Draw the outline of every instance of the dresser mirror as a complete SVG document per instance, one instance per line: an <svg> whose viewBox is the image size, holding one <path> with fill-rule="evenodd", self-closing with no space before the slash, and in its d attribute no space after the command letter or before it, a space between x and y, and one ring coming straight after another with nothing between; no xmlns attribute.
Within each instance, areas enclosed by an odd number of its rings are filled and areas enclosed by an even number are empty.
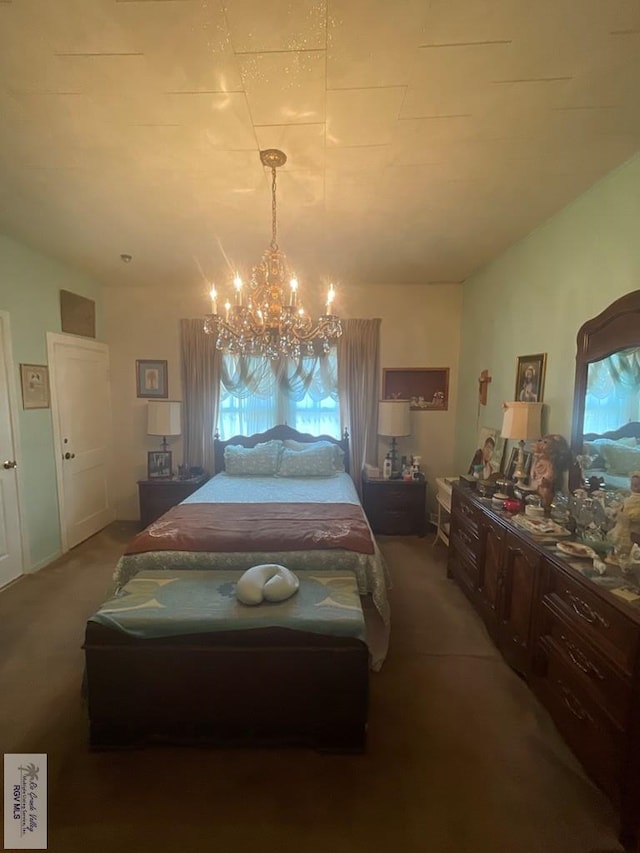
<svg viewBox="0 0 640 853"><path fill-rule="evenodd" d="M570 488L575 489L593 476L610 489L629 489L629 476L632 471L640 470L640 291L634 291L618 299L600 314L586 322L578 331L571 448L576 463L570 474Z"/></svg>

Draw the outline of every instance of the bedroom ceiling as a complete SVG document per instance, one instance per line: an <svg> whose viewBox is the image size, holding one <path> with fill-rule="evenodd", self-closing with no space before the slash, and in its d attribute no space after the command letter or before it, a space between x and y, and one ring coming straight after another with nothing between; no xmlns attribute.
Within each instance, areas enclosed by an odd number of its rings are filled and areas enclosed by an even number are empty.
<svg viewBox="0 0 640 853"><path fill-rule="evenodd" d="M214 278L222 285L228 268L248 272L271 238L270 172L261 165L258 150L274 146L285 151L289 161L278 173L278 237L302 284L329 276L339 284L459 282L463 280L640 149L640 4L635 0L429 0L135 0L0 0L0 230L114 285L193 285ZM134 258L126 265L119 258L123 252Z"/></svg>

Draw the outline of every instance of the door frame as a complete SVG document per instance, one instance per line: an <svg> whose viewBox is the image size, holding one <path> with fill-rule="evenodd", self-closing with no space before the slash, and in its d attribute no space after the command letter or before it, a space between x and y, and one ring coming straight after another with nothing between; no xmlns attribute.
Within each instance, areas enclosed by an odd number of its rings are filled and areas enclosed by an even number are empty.
<svg viewBox="0 0 640 853"><path fill-rule="evenodd" d="M59 408L59 402L57 394L55 348L56 344L70 344L105 353L109 359L109 348L107 344L91 339L80 337L75 335L46 332L49 371L50 375L50 387L54 445L55 449L56 480L59 511L59 521L62 553L67 553L69 549L65 511L63 462L62 451L62 437L60 431Z"/></svg>
<svg viewBox="0 0 640 853"><path fill-rule="evenodd" d="M17 388L15 363L13 357L13 349L11 329L10 313L4 310L0 310L0 321L2 328L3 353L7 375L7 387L9 402L9 411L14 453L17 464L16 473L16 483L18 519L22 552L21 557L21 575L32 572L29 545L25 521L26 516L21 462L22 458L18 413L19 409L19 397Z"/></svg>

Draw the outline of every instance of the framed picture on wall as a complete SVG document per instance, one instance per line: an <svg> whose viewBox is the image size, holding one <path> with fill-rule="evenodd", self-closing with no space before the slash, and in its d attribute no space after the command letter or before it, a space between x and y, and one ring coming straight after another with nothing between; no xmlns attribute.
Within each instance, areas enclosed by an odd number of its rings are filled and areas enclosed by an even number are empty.
<svg viewBox="0 0 640 853"><path fill-rule="evenodd" d="M23 405L23 409L50 408L49 376L48 367L44 365L20 364L20 370Z"/></svg>
<svg viewBox="0 0 640 853"><path fill-rule="evenodd" d="M136 360L136 376L137 398L168 398L167 360Z"/></svg>
<svg viewBox="0 0 640 853"><path fill-rule="evenodd" d="M521 402L542 402L543 398L546 360L546 353L519 356L517 360L515 400Z"/></svg>

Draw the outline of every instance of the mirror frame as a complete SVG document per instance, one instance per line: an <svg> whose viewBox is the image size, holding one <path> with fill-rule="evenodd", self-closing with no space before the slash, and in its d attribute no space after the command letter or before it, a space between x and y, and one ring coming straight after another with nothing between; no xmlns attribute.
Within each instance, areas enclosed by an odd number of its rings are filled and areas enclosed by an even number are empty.
<svg viewBox="0 0 640 853"><path fill-rule="evenodd" d="M569 486L572 490L580 486L580 469L575 459L583 450L583 428L588 369L588 365L622 349L640 345L640 289L626 294L615 301L595 317L585 322L580 328L577 335L576 363L571 441L571 449L574 462L570 468Z"/></svg>

